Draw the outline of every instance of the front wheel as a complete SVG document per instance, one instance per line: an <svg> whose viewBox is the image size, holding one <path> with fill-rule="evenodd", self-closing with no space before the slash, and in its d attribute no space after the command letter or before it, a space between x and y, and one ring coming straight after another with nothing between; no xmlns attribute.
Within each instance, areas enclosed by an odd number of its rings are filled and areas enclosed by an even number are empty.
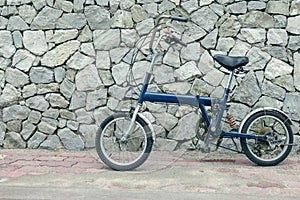
<svg viewBox="0 0 300 200"><path fill-rule="evenodd" d="M146 122L138 116L135 121L134 127L131 133L126 136L124 136L128 130L131 122L130 114L126 113L119 113L110 116L101 124L97 132L96 137L95 144L97 152L100 158L106 165L115 170L123 171L126 170L131 170L136 168L143 164L148 157L151 151L153 142L152 134L150 129Z"/></svg>
<svg viewBox="0 0 300 200"><path fill-rule="evenodd" d="M258 141L260 140L242 138L240 140L242 148L247 157L253 162L258 165L265 166L273 166L278 164L284 160L288 156L291 151L293 142L293 133L291 127L290 121L280 113L272 110L268 110L266 111L260 111L254 114L248 118L241 129L241 132L244 133L256 135L263 135L267 137L267 141Z"/></svg>

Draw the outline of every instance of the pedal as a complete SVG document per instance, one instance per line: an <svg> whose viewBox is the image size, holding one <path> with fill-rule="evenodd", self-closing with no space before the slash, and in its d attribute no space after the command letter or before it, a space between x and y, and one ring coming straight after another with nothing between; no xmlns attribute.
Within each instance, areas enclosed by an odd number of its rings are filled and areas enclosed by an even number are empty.
<svg viewBox="0 0 300 200"><path fill-rule="evenodd" d="M219 137L218 141L217 139L216 149L217 151L220 146L223 140L223 137Z"/></svg>

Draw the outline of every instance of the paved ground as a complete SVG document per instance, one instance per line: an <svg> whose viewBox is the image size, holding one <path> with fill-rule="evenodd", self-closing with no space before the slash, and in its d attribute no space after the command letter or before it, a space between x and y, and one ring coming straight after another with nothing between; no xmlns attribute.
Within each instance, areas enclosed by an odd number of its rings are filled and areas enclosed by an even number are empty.
<svg viewBox="0 0 300 200"><path fill-rule="evenodd" d="M300 157L290 156L283 164L273 167L261 167L253 165L244 155L232 154L211 154L205 155L194 152L170 154L171 153L154 152L146 162L146 163L136 170L128 172L118 172L110 170L99 161L95 150L70 152L66 151L20 150L0 150L0 200L13 200L26 199L30 200L59 199L153 199L192 199L197 198L211 200L209 199L235 200L243 198L243 200L252 199L279 199L299 199L300 193Z"/></svg>

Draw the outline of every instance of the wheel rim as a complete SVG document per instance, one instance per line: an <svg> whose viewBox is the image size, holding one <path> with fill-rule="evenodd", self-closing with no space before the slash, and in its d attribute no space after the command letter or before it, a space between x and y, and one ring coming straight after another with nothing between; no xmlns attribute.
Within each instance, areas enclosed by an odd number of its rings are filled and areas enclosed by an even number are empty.
<svg viewBox="0 0 300 200"><path fill-rule="evenodd" d="M146 150L147 144L147 135L141 124L135 122L135 126L133 131L127 139L123 141L121 139L124 135L128 129L131 119L124 117L120 118L117 118L108 123L102 131L100 142L101 149L103 154L108 161L116 165L122 166L126 166L131 165L135 163L142 157Z"/></svg>
<svg viewBox="0 0 300 200"><path fill-rule="evenodd" d="M261 142L256 140L246 139L246 144L252 155L258 159L267 162L273 161L278 159L287 151L288 145L288 141L290 140L287 128L283 122L274 116L264 115L256 119L251 123L246 131L248 133L258 135L265 135L270 138L270 142Z"/></svg>

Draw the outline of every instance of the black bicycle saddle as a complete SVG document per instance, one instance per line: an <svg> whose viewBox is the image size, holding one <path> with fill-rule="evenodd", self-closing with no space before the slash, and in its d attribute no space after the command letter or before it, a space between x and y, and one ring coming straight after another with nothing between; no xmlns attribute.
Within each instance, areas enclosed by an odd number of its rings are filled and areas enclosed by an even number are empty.
<svg viewBox="0 0 300 200"><path fill-rule="evenodd" d="M214 57L214 58L216 61L227 69L232 71L240 67L244 66L249 63L249 58L245 56L229 56L218 54L217 53Z"/></svg>

